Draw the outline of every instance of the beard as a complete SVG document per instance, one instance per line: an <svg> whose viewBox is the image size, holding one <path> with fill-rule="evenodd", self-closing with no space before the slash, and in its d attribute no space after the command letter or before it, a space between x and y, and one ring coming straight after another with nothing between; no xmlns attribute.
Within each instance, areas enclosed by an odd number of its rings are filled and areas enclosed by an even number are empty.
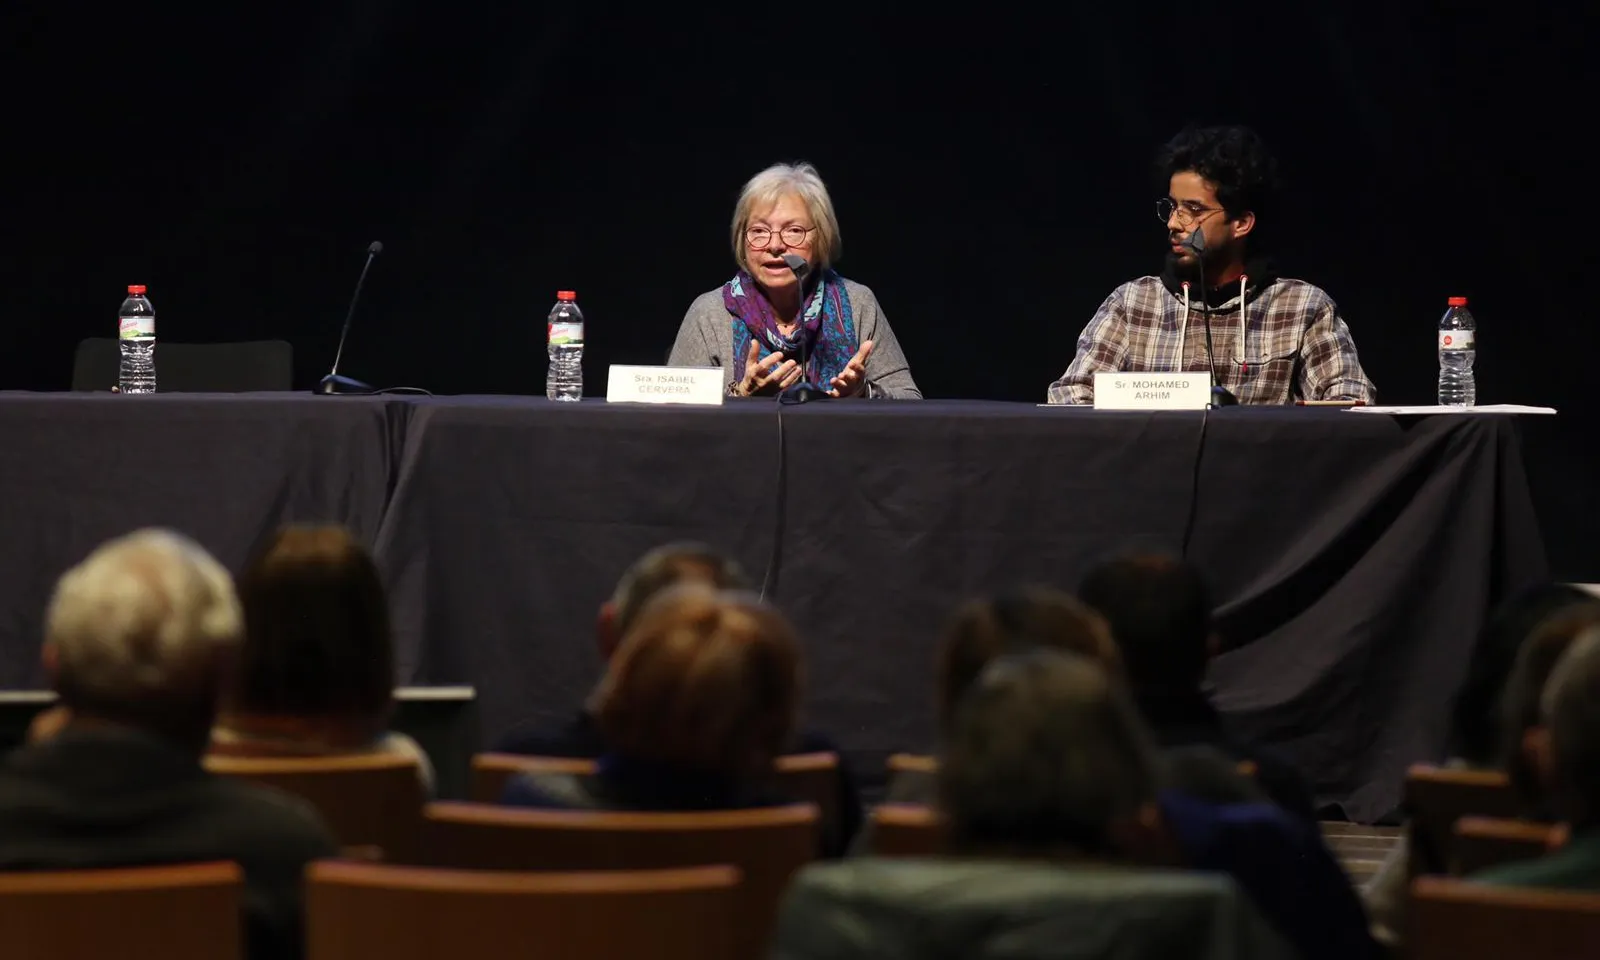
<svg viewBox="0 0 1600 960"><path fill-rule="evenodd" d="M1166 272L1180 280L1186 280L1197 285L1201 282L1200 260L1191 250L1180 254L1169 249L1165 256L1165 266Z"/></svg>

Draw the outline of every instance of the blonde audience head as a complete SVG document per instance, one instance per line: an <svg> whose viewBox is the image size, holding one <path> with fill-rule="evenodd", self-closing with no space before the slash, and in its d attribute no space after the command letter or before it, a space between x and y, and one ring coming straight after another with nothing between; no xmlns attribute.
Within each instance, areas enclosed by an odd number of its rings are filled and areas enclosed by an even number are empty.
<svg viewBox="0 0 1600 960"><path fill-rule="evenodd" d="M620 755L685 770L743 779L761 778L788 745L795 729L801 688L800 650L791 627L779 613L750 594L718 591L699 583L669 589L648 604L626 634L590 704L606 743Z"/></svg>

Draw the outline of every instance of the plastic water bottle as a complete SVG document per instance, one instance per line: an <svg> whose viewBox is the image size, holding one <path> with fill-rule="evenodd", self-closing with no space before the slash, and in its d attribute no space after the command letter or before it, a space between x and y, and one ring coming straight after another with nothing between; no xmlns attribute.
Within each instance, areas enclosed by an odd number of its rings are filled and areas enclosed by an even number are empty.
<svg viewBox="0 0 1600 960"><path fill-rule="evenodd" d="M1439 363L1438 404L1442 406L1474 407L1476 398L1475 379L1473 368L1475 360L1475 320L1467 308L1467 297L1449 297L1448 308L1439 323L1438 346Z"/></svg>
<svg viewBox="0 0 1600 960"><path fill-rule="evenodd" d="M120 356L118 391L124 394L139 394L154 393L156 389L156 376L154 359L155 339L155 314L144 285L130 285L119 312L119 328Z"/></svg>
<svg viewBox="0 0 1600 960"><path fill-rule="evenodd" d="M584 340L584 319L576 301L576 294L572 291L559 291L557 301L549 315L547 329L549 364L547 379L547 399L562 401L577 401L581 399L583 390L582 359Z"/></svg>

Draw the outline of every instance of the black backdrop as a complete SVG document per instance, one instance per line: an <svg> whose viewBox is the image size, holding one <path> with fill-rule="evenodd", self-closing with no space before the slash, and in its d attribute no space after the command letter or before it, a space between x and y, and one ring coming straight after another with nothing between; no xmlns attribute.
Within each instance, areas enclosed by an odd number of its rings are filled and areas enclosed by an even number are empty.
<svg viewBox="0 0 1600 960"><path fill-rule="evenodd" d="M325 370L365 244L385 242L343 368L351 376L448 392L538 393L543 387L542 321L557 288L575 287L588 317L591 393L610 362L661 362L687 302L731 273L726 224L742 180L773 160L811 159L827 178L844 227L843 272L875 288L928 395L1037 400L1070 359L1078 330L1117 281L1152 270L1162 250L1149 158L1157 144L1189 120L1254 124L1280 154L1290 189L1276 226L1283 269L1326 287L1341 304L1386 402L1432 402L1434 323L1448 295L1469 295L1480 322L1480 401L1556 404L1563 422L1530 427L1531 471L1558 574L1591 580L1593 462L1585 438L1587 263L1593 256L1583 97L1595 72L1582 62L1583 4L1453 4L1449 15L1413 15L1404 5L1113 3L1029 14L967 7L933 18L882 5L439 4L408 0L321 0L315 3L132 6L86 13L66 4L25 3L9 29L5 219L9 349L0 352L0 388L63 389L77 339L110 333L125 284L148 283L166 340L286 338L295 344L297 377L307 387Z"/></svg>

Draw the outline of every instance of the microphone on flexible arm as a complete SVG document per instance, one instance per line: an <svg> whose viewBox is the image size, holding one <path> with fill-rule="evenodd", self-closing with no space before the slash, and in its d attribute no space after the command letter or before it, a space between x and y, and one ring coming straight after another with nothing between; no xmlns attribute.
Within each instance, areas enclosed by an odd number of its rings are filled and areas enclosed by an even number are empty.
<svg viewBox="0 0 1600 960"><path fill-rule="evenodd" d="M1189 236L1181 244L1194 252L1198 261L1205 334L1211 399L1210 406L1214 408L1237 405L1238 401L1237 397L1225 388L1219 385L1216 380L1211 322L1211 308L1209 302L1209 288L1204 258L1205 244L1203 232L1198 229L1191 229Z"/></svg>
<svg viewBox="0 0 1600 960"><path fill-rule="evenodd" d="M381 241L372 241L367 250L367 258L361 271L351 299L330 373L319 381L314 393L324 395L369 395L375 392L373 387L361 381L338 375L337 371L343 349L367 274L375 258L384 249Z"/></svg>
<svg viewBox="0 0 1600 960"><path fill-rule="evenodd" d="M804 258L794 253L785 253L782 258L795 276L800 289L801 316L797 317L799 328L801 351L801 380L784 389L779 395L779 402L786 405L800 404L830 398L826 391L808 380L808 338L805 331L803 315L805 301L804 284L812 265Z"/></svg>

